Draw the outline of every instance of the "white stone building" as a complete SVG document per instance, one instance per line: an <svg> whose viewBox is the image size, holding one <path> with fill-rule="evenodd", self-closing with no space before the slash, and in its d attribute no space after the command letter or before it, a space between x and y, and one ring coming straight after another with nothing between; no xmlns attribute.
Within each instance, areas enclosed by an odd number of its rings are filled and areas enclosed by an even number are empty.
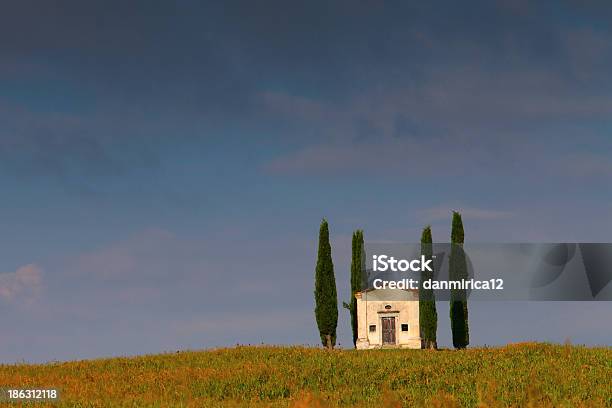
<svg viewBox="0 0 612 408"><path fill-rule="evenodd" d="M356 349L391 348L421 348L421 341L419 325L419 311L418 290L388 289L368 289L355 294L357 301L357 316L358 336L356 344Z"/></svg>

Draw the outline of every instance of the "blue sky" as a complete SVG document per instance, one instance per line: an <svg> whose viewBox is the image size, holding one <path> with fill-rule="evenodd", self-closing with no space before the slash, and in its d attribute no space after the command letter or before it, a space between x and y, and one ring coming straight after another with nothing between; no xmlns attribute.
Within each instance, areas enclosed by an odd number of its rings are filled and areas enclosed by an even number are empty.
<svg viewBox="0 0 612 408"><path fill-rule="evenodd" d="M0 16L0 180L4 189L0 210L0 302L4 310L0 323L12 329L0 336L0 361L43 361L209 347L239 343L317 343L312 294L318 227L322 217L329 219L340 300L347 299L351 231L363 227L366 240L415 242L423 226L431 223L435 241L448 241L451 209L462 210L468 242L609 242L612 229L612 80L611 6L605 2L438 2L408 5L374 2L310 2L300 5L283 2L164 3L148 2L24 2L6 5ZM612 341L610 303L474 304L470 312L473 345L528 340L608 344ZM350 343L348 315L340 310L339 342ZM441 345L450 345L447 319L440 319ZM446 305L439 304L439 315L446 316Z"/></svg>

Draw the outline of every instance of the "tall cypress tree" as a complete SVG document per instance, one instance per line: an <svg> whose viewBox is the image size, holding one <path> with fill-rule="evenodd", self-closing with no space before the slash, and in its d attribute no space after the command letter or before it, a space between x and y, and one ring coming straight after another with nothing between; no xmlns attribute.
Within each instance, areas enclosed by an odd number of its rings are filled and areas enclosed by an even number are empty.
<svg viewBox="0 0 612 408"><path fill-rule="evenodd" d="M362 230L357 230L353 232L352 241L352 257L350 274L351 294L351 298L349 303L344 302L343 306L350 311L353 340L354 347L358 338L357 313L357 301L355 297L356 293L362 290L361 275L362 264L364 255L363 250L364 242Z"/></svg>
<svg viewBox="0 0 612 408"><path fill-rule="evenodd" d="M437 341L436 337L437 331L437 313L434 293L432 289L425 289L421 288L419 292L419 315L420 331L422 339L422 348L437 349ZM427 225L423 230L421 238L421 254L428 259L432 259L433 253L433 247L431 227ZM422 282L428 279L433 279L433 272L429 271L423 271L421 277Z"/></svg>
<svg viewBox="0 0 612 408"><path fill-rule="evenodd" d="M461 289L456 289L451 291L450 308L450 314L453 344L455 348L460 349L467 347L469 340L468 311L466 291ZM452 220L451 241L451 253L449 263L449 274L451 280L456 280L467 279L467 265L464 250L463 252L464 232L461 215L454 211Z"/></svg>
<svg viewBox="0 0 612 408"><path fill-rule="evenodd" d="M338 313L337 296L336 286L329 237L329 232L327 220L323 219L320 226L319 237L318 255L315 273L315 288L314 292L315 302L315 315L321 339L323 345L329 349L334 347L336 340L336 333Z"/></svg>

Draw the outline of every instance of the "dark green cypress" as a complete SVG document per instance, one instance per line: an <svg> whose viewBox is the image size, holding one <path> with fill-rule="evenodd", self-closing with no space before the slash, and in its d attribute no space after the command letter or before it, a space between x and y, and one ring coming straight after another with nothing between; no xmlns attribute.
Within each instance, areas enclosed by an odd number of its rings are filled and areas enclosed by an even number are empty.
<svg viewBox="0 0 612 408"><path fill-rule="evenodd" d="M456 289L451 291L450 308L450 314L453 344L455 348L460 349L467 347L469 340L468 310L467 303L466 290ZM460 213L454 211L452 220L451 241L451 253L449 263L449 270L450 280L459 280L468 278L467 271L467 265L465 255L463 251L464 237L464 230Z"/></svg>
<svg viewBox="0 0 612 408"><path fill-rule="evenodd" d="M434 293L432 289L421 289L419 293L419 316L420 330L423 348L433 349L437 349L437 341L436 337L437 331L437 313ZM423 230L421 238L421 254L428 259L432 259L433 253L433 245L431 227L427 226ZM421 275L421 282L429 279L433 279L433 272L429 271L423 271Z"/></svg>
<svg viewBox="0 0 612 408"><path fill-rule="evenodd" d="M364 245L363 234L363 230L357 230L353 232L352 241L352 257L350 274L351 298L349 303L344 302L344 307L349 310L351 318L351 323L353 339L353 344L356 345L358 335L357 318L357 301L355 297L356 293L362 290L362 281L361 277L362 271Z"/></svg>
<svg viewBox="0 0 612 408"><path fill-rule="evenodd" d="M319 237L318 255L315 273L315 288L314 292L315 302L315 315L322 343L326 347L330 349L334 347L336 340L336 333L338 313L337 296L336 286L329 237L329 232L327 220L323 219L320 226Z"/></svg>

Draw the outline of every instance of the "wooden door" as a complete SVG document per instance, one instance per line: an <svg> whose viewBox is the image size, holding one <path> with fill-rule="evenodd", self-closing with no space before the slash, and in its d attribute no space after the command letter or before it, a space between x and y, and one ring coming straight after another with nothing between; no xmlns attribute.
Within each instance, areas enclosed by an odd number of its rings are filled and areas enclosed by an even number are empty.
<svg viewBox="0 0 612 408"><path fill-rule="evenodd" d="M382 336L383 344L396 344L395 323L395 317L382 317Z"/></svg>

